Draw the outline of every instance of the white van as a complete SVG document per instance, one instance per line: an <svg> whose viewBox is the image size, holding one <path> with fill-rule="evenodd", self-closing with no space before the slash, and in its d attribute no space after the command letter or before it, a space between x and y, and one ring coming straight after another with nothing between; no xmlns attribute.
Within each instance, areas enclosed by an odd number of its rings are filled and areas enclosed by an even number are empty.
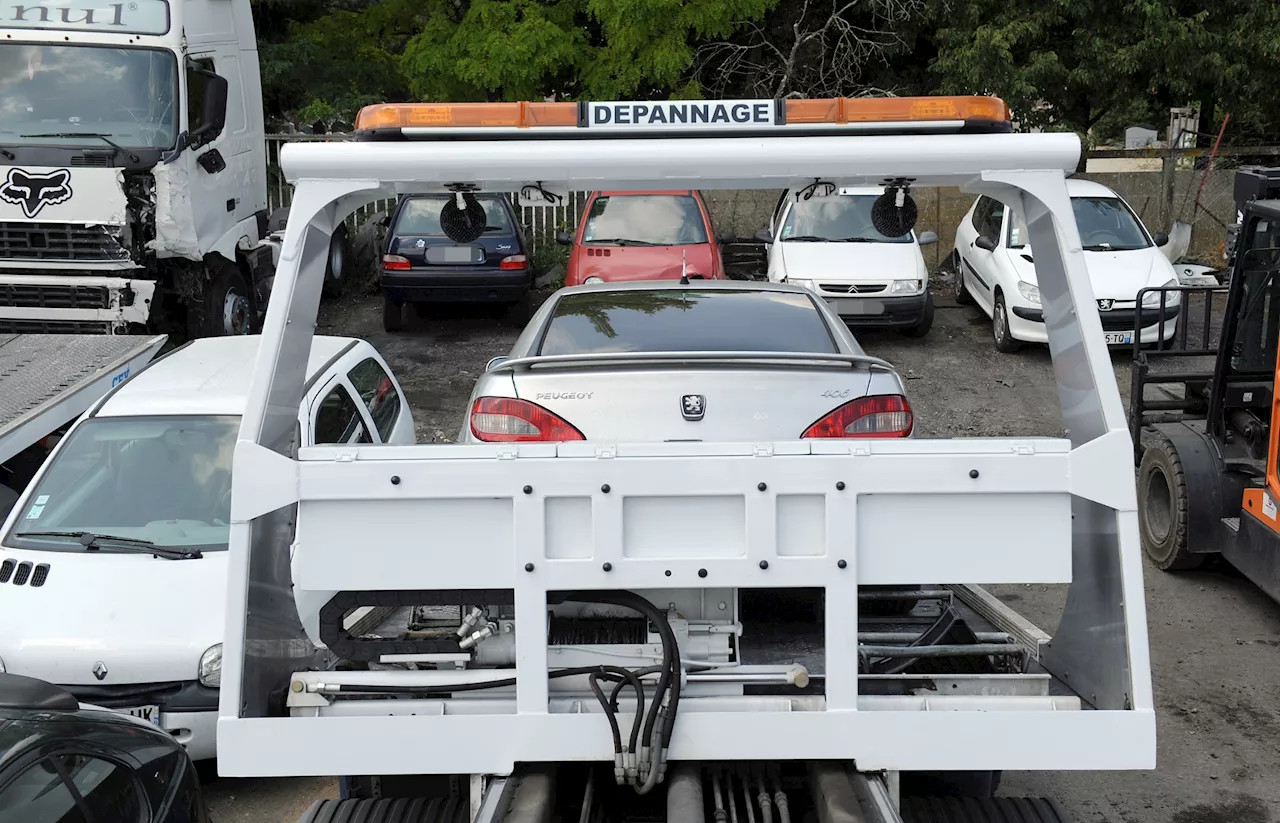
<svg viewBox="0 0 1280 823"><path fill-rule="evenodd" d="M933 322L934 304L928 289L928 271L920 247L938 242L934 231L917 235L912 231L894 238L877 231L872 222L872 205L885 192L882 186L841 187L836 195L803 200L804 189L789 189L778 202L769 227L755 235L768 244L768 280L802 285L822 297L849 326L893 328L919 338L927 334Z"/></svg>
<svg viewBox="0 0 1280 823"><path fill-rule="evenodd" d="M89 408L56 447L6 519L0 539L0 668L63 686L81 701L142 717L171 732L195 761L214 757L226 595L232 456L260 342L259 336L200 338L150 363ZM316 336L312 339L305 396L297 417L303 445L327 443L415 443L413 420L403 392L383 359L369 343L356 339Z"/></svg>

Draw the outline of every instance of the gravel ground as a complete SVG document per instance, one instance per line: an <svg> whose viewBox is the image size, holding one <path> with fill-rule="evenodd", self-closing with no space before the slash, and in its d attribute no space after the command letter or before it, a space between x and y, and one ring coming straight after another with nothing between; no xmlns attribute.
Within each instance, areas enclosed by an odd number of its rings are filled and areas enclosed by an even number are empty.
<svg viewBox="0 0 1280 823"><path fill-rule="evenodd" d="M1280 608L1228 567L1172 576L1147 565L1145 579L1158 728L1158 766L1154 772L1005 772L1002 794L1055 797L1079 823L1280 823L1280 641ZM1062 425L1047 349L1030 349L1013 356L997 354L990 341L990 322L975 308L958 306L941 298L934 329L924 341L880 333L858 335L868 352L894 362L906 377L921 434L928 436L1061 435ZM366 337L385 355L406 389L421 442L455 440L475 377L489 358L506 353L519 331L491 315L446 313L407 318L405 332L393 336L382 333L379 299L359 298L323 308L319 332ZM269 780L219 779L207 787L214 823L292 823L316 797L336 796L336 781L323 779ZM1064 600L1063 586L999 586L996 593L1051 634ZM1127 399L1129 375L1127 354L1112 357L1122 395Z"/></svg>

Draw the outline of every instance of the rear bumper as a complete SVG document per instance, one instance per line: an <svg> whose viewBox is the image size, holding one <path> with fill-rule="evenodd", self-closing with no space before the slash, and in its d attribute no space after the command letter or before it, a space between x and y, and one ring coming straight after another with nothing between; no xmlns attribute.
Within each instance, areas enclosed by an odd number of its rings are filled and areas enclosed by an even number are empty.
<svg viewBox="0 0 1280 823"><path fill-rule="evenodd" d="M381 284L385 296L395 302L412 303L447 302L479 302L510 303L518 301L531 287L532 275L531 270L507 271L441 268L429 270L382 271Z"/></svg>
<svg viewBox="0 0 1280 823"><path fill-rule="evenodd" d="M918 295L897 297L859 296L832 297L825 294L819 294L847 325L870 327L907 327L917 325L924 315L928 296L926 292Z"/></svg>
<svg viewBox="0 0 1280 823"><path fill-rule="evenodd" d="M148 321L156 283L152 281L125 277L65 274L11 273L0 270L0 332L10 333L31 332L89 332L110 333L125 329L128 324L144 324Z"/></svg>

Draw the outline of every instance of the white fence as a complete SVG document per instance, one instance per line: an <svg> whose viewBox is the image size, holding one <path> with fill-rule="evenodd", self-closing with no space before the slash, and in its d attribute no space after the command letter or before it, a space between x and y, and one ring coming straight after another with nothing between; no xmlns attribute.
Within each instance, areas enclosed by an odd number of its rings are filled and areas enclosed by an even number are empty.
<svg viewBox="0 0 1280 823"><path fill-rule="evenodd" d="M570 192L566 205L554 208L521 208L516 205L516 210L532 252L554 241L555 233L561 229L571 231L577 224L589 192ZM268 210L272 211L290 204L292 197L292 187L284 178L279 166L280 147L289 142L343 141L352 139L349 134L318 135L266 135L268 193ZM352 232L376 213L394 208L395 200L387 200L373 203L358 210L349 220L349 228Z"/></svg>

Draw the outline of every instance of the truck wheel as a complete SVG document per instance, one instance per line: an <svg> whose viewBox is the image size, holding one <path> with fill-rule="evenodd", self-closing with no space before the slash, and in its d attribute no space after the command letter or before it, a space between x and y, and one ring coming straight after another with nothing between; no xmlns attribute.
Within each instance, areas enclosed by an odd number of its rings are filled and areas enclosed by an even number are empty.
<svg viewBox="0 0 1280 823"><path fill-rule="evenodd" d="M901 807L901 817L904 823L1070 823L1070 819L1058 804L1053 799L1009 797L979 799L946 797L903 797Z"/></svg>
<svg viewBox="0 0 1280 823"><path fill-rule="evenodd" d="M322 289L323 297L337 297L343 292L349 271L349 262L352 258L349 238L345 223L339 225L332 235L327 262L325 277Z"/></svg>
<svg viewBox="0 0 1280 823"><path fill-rule="evenodd" d="M1166 571L1192 570L1201 566L1206 560L1206 554L1191 553L1187 550L1188 518L1188 503L1185 477L1181 460L1173 443L1167 437L1159 436L1145 448L1138 471L1138 508L1141 541L1144 550L1157 567Z"/></svg>
<svg viewBox="0 0 1280 823"><path fill-rule="evenodd" d="M383 300L383 323L384 331L391 333L399 332L402 328L403 320L403 304L395 301L384 295Z"/></svg>
<svg viewBox="0 0 1280 823"><path fill-rule="evenodd" d="M470 811L469 803L460 798L396 798L392 799L331 800L316 800L297 823L339 823L343 821L377 821L381 823L467 823Z"/></svg>
<svg viewBox="0 0 1280 823"><path fill-rule="evenodd" d="M204 323L203 336L223 336L252 334L255 325L253 308L247 284L238 269L229 264L225 266L219 266L210 272L211 277L205 288L202 309Z"/></svg>
<svg viewBox="0 0 1280 823"><path fill-rule="evenodd" d="M902 333L907 336L917 338L921 338L927 335L931 328L934 320L934 302L931 294L926 297L925 307L922 313L920 321L916 325L902 329Z"/></svg>
<svg viewBox="0 0 1280 823"><path fill-rule="evenodd" d="M1008 314L1003 294L996 292L992 316L993 328L993 336L997 350L1003 353L1013 353L1018 351L1022 346L1021 342L1013 338L1009 330Z"/></svg>

